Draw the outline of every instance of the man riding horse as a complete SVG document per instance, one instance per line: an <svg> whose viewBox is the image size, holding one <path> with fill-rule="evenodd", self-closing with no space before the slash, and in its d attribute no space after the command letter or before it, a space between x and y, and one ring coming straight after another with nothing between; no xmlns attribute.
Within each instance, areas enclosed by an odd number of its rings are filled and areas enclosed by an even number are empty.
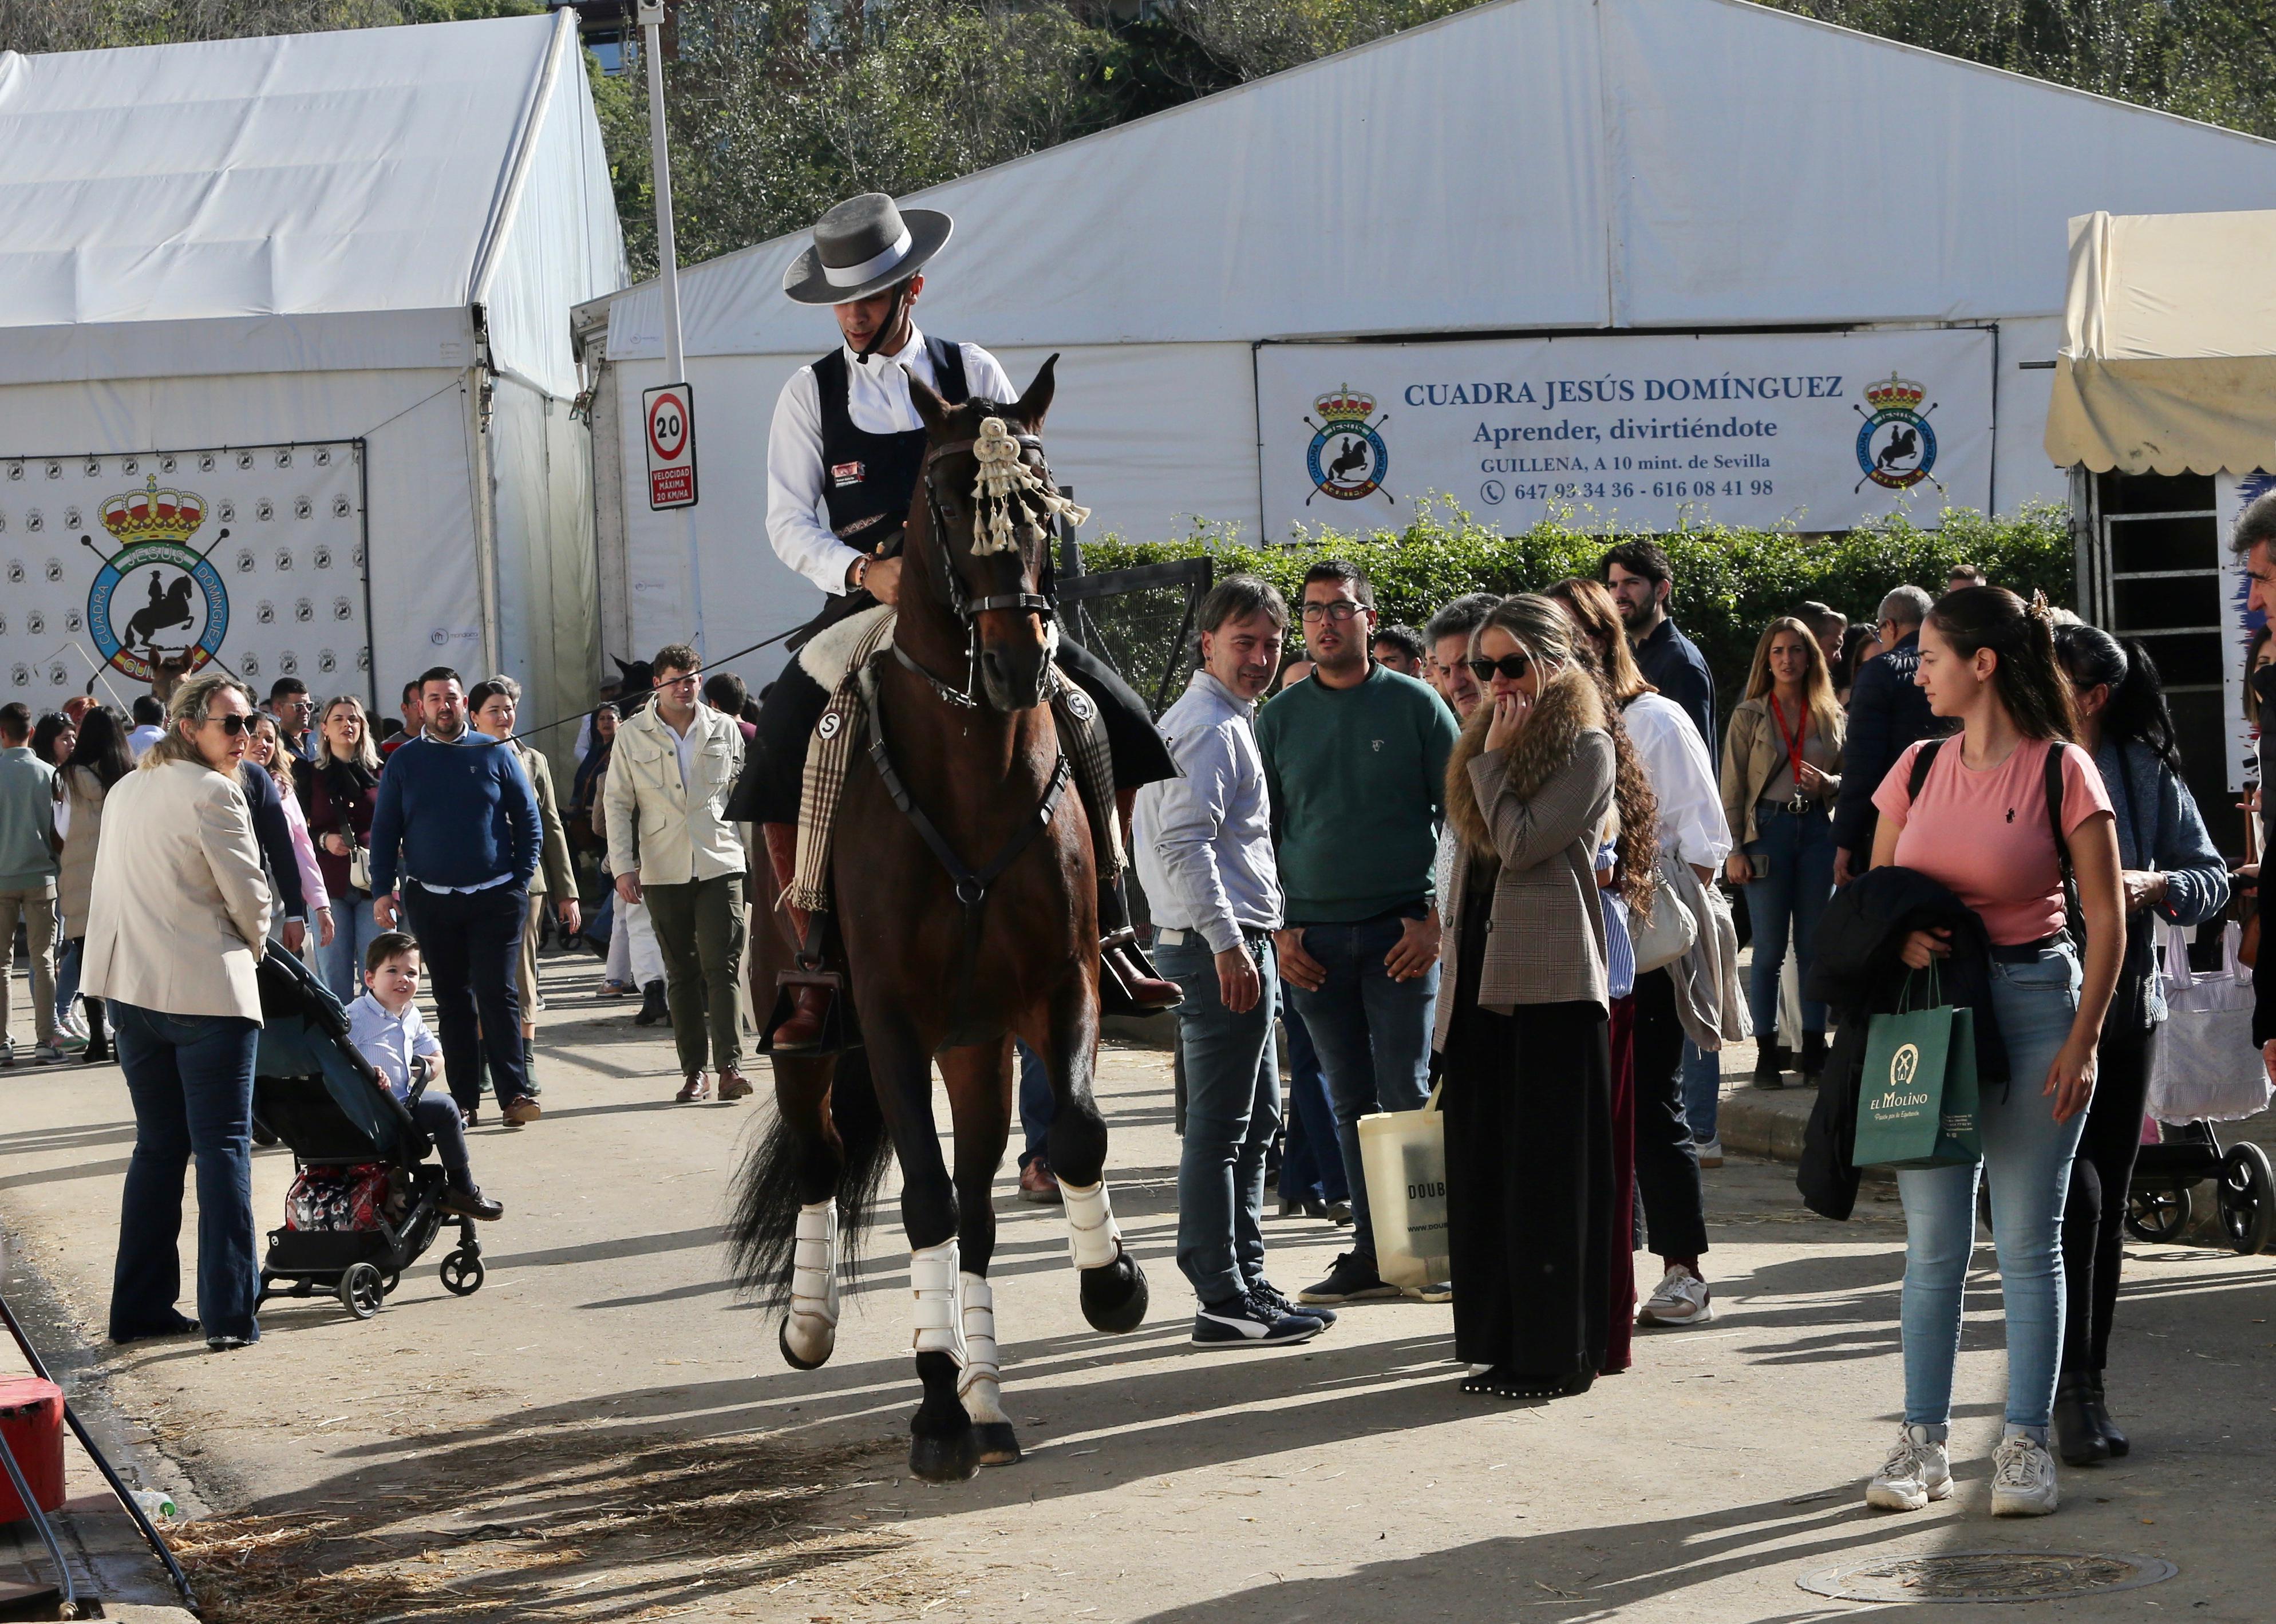
<svg viewBox="0 0 2276 1624"><path fill-rule="evenodd" d="M953 406L972 398L1010 403L1020 395L997 359L979 346L926 336L914 326L912 310L925 285L921 269L949 242L953 223L944 212L899 209L889 196L869 193L838 204L816 226L813 244L785 272L785 291L795 302L831 307L844 342L793 376L781 390L770 436L768 531L778 558L831 596L792 646L875 605L899 601L903 532L927 453L927 435L909 389L914 376ZM761 824L777 892L787 895L795 875L802 781L808 747L831 695L820 680L793 659L768 694L730 816ZM1127 828L1130 801L1140 785L1177 772L1140 698L1097 657L1062 637L1054 658L1062 674L1096 702L1109 743L1120 818ZM1176 1005L1178 987L1155 976L1134 943L1119 884L1101 882L1101 991L1110 1007L1146 1013ZM836 972L785 977L790 1013L770 1036L775 1054L819 1053L825 1048ZM805 908L787 904L790 928L808 955L825 951Z"/></svg>

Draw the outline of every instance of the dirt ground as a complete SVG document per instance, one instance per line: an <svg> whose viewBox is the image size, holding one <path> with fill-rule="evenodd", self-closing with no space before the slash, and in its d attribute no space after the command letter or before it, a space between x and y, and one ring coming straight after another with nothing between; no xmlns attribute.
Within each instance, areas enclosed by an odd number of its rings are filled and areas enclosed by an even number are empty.
<svg viewBox="0 0 2276 1624"><path fill-rule="evenodd" d="M1990 1248L1979 1250L1958 1387L1955 1500L1908 1518L1869 1513L1860 1497L1898 1414L1901 1223L1886 1200L1836 1226L1801 1209L1787 1167L1738 1158L1709 1177L1715 1324L1639 1338L1635 1369L1576 1400L1526 1407L1459 1396L1447 1307L1362 1304L1306 1347L1210 1353L1187 1342L1191 1299L1172 1264L1175 1152L1166 1055L1118 1047L1101 1064L1116 1210L1153 1283L1149 1321L1119 1339L1083 1326L1059 1212L1016 1203L1007 1156L995 1271L1007 1399L1028 1457L959 1487L926 1487L906 1473L906 1422L915 1403L903 1248L890 1196L831 1365L802 1374L782 1364L770 1317L735 1294L717 1236L730 1172L770 1104L675 1106L669 1043L596 996L591 960L551 960L540 1052L546 1118L526 1131L484 1127L472 1141L478 1175L509 1213L484 1232L489 1282L466 1300L441 1289L438 1243L373 1322L355 1323L330 1299L271 1303L255 1348L213 1356L194 1340L113 1349L99 1342L133 1117L114 1069L0 1071L0 1222L12 1236L10 1301L30 1305L83 1410L100 1416L149 1481L173 1484L192 1516L175 1533L217 1624L731 1618L809 1623L946 1618L1175 1621L1642 1620L1711 1624L1893 1614L1896 1607L1827 1600L1797 1583L1820 1570L1888 1557L1957 1552L2111 1553L2166 1559L2179 1574L2148 1589L2030 1605L2034 1616L2264 1620L2276 1570L2276 1307L2272 1260L2181 1247L2133 1248L2113 1362L2113 1406L2136 1441L2131 1460L2064 1476L2065 1509L2052 1520L1993 1522L1985 1513L2003 1370ZM1291 1289L1325 1271L1342 1233L1322 1222L1271 1218L1274 1278ZM255 1158L256 1209L265 1228L280 1218L292 1162L280 1148Z"/></svg>

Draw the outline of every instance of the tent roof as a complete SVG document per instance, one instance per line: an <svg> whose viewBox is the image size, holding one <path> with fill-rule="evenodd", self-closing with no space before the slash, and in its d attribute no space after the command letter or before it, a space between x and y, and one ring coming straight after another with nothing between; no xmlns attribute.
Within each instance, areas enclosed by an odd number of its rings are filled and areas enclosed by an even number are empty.
<svg viewBox="0 0 2276 1624"><path fill-rule="evenodd" d="M2054 246L2066 218L2091 208L2245 207L2276 188L2276 144L1732 0L1504 0L916 194L958 216L957 239L937 263L923 303L927 325L977 342L1074 345L1554 330L1989 320L2059 312L2063 291ZM802 232L726 255L682 274L686 348L694 355L818 352L829 330L778 291ZM650 283L612 298L609 352L618 358L661 354L660 299Z"/></svg>
<svg viewBox="0 0 2276 1624"><path fill-rule="evenodd" d="M195 371L265 371L314 366L467 364L468 317L512 216L524 154L553 87L579 69L573 11L556 15L0 58L0 382ZM209 348L230 353L225 365L200 358Z"/></svg>
<svg viewBox="0 0 2276 1624"><path fill-rule="evenodd" d="M2118 216L2101 212L2073 220L2065 328L2045 443L2055 464L2128 473L2243 473L2276 465L2276 211Z"/></svg>

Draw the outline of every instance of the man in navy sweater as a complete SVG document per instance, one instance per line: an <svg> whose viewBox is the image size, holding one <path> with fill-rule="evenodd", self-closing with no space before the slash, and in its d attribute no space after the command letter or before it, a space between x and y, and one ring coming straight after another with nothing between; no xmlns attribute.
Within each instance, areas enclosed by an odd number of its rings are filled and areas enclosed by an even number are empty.
<svg viewBox="0 0 2276 1624"><path fill-rule="evenodd" d="M541 826L536 798L513 750L471 729L459 673L438 666L420 678L424 730L391 755L381 775L369 846L376 924L382 930L398 929L398 910L423 951L437 1008L446 1079L468 1123L475 1119L482 1073L480 1031L517 1033L523 1020L513 975L527 912L527 887L541 854ZM541 1116L517 1044L493 1051L489 1067L507 1124L519 1127Z"/></svg>

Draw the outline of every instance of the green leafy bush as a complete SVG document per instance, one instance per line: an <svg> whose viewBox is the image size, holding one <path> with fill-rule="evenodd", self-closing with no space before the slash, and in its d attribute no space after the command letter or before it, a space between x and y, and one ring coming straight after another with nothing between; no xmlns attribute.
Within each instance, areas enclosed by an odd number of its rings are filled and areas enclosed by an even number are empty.
<svg viewBox="0 0 2276 1624"><path fill-rule="evenodd" d="M1727 706L1743 680L1756 642L1767 621L1808 599L1825 603L1856 619L1872 618L1885 592L1908 581L1938 593L1953 564L1973 563L1993 581L2027 594L2040 589L2058 606L2075 603L2074 556L2066 508L2037 504L1997 520L1965 511L1947 512L1939 528L1927 530L1900 516L1838 536L1808 537L1781 531L1705 526L1658 536L1675 569L1674 617L1705 653ZM1307 566L1324 555L1348 558L1368 572L1383 620L1421 627L1438 607L1465 592L1533 590L1567 575L1590 575L1614 537L1569 521L1549 520L1525 533L1508 536L1450 504L1438 504L1405 528L1353 535L1322 529L1291 545L1246 546L1235 534L1204 525L1182 542L1133 544L1111 535L1083 546L1085 569L1096 572L1208 554L1219 575L1245 571L1271 580L1294 599Z"/></svg>

